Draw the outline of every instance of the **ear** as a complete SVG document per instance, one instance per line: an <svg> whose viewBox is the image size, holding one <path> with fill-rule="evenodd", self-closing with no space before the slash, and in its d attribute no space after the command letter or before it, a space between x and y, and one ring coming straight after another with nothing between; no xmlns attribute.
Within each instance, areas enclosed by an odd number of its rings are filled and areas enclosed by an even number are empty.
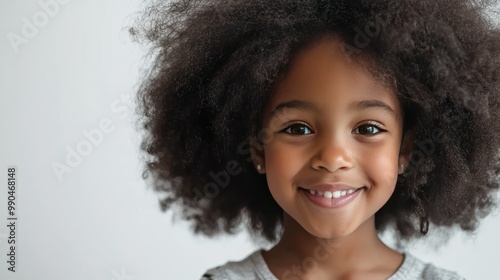
<svg viewBox="0 0 500 280"><path fill-rule="evenodd" d="M256 138L258 137L252 137L250 140L250 148L251 158L254 165L258 173L263 174L265 174L265 164L264 151L264 147L262 143Z"/></svg>
<svg viewBox="0 0 500 280"><path fill-rule="evenodd" d="M398 173L401 174L405 172L409 164L411 152L413 151L413 143L415 138L415 134L413 129L410 129L405 132L402 138L401 146L400 150L398 166Z"/></svg>

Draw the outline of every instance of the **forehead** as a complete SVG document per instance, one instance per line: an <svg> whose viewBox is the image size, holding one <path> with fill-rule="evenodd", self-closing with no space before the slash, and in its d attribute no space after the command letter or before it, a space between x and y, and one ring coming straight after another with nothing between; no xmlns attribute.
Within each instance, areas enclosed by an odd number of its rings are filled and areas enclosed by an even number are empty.
<svg viewBox="0 0 500 280"><path fill-rule="evenodd" d="M399 102L395 91L378 80L363 66L358 62L359 58L350 57L344 50L346 45L337 37L327 37L318 41L296 54L292 60L287 71L280 81L276 84L265 110L269 112L282 101L292 99L307 100L319 104L333 102L337 102L341 99L346 101L379 100L390 105L399 116L400 114Z"/></svg>

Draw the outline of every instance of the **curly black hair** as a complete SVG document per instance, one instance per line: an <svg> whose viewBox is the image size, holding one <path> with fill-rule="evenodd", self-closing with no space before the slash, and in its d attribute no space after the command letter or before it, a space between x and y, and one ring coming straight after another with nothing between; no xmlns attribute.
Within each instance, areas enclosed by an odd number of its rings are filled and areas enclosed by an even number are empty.
<svg viewBox="0 0 500 280"><path fill-rule="evenodd" d="M427 234L430 224L442 229L459 226L466 231L476 230L479 220L490 212L496 204L495 195L500 186L500 120L499 111L500 73L500 28L494 18L494 1L426 0L183 0L179 1L154 1L146 4L135 25L128 30L135 40L149 43L152 65L144 77L137 96L140 128L145 134L141 146L145 156L144 179L148 179L156 191L165 194L160 200L163 212L175 204L181 206L183 218L191 222L196 233L211 235L223 232L233 233L243 224L269 241L279 238L282 226L283 211L271 196L265 176L256 172L250 157L250 143L262 143L261 113L272 90L297 53L326 35L336 35L342 38L346 52L358 63L365 65L380 81L394 86L399 96L404 116L404 132L414 135L410 165L405 173L399 177L396 189L390 199L375 215L376 228L380 233L392 226L402 241Z"/></svg>

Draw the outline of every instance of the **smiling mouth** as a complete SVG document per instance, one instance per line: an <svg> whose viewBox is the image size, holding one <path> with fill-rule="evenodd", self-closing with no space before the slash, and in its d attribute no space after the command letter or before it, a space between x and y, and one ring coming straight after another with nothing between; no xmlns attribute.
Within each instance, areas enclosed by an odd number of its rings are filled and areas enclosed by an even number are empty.
<svg viewBox="0 0 500 280"><path fill-rule="evenodd" d="M299 190L304 193L307 198L312 202L317 205L326 208L338 208L346 205L354 199L362 190L366 188L366 187L347 189L348 190L326 191L312 190L299 187Z"/></svg>
<svg viewBox="0 0 500 280"><path fill-rule="evenodd" d="M313 195L323 196L326 198L337 198L345 196L345 195L353 193L355 190L353 189L349 189L351 190L343 191L337 191L331 192L327 191L323 192L321 191L309 190L309 192Z"/></svg>

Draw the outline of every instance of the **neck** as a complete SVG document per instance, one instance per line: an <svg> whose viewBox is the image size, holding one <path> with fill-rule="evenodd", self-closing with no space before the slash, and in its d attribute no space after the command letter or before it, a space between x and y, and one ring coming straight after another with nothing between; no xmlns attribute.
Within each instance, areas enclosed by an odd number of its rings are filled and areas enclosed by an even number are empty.
<svg viewBox="0 0 500 280"><path fill-rule="evenodd" d="M270 250L263 254L272 272L279 278L287 279L284 274L297 275L301 279L321 275L331 277L328 279L333 279L335 274L339 278L343 275L348 275L358 271L369 271L378 269L390 260L396 264L396 269L402 260L402 256L388 247L380 240L376 231L374 217L370 218L353 232L344 237L326 238L319 238L306 231L292 218L285 214L284 225L284 233L280 241Z"/></svg>

